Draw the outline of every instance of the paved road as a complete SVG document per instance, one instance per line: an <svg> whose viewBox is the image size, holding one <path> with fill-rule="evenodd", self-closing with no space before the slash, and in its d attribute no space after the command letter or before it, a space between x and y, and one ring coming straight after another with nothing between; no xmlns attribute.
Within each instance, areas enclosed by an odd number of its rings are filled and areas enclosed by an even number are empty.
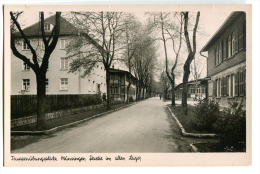
<svg viewBox="0 0 260 174"><path fill-rule="evenodd" d="M189 144L195 140L193 139L181 137L177 125L170 116L166 108L168 102L164 102L157 97L155 97L138 103L130 107L91 120L76 126L62 130L51 135L39 138L31 143L22 148L13 150L12 153L90 153L119 152L123 153L134 152L189 152Z"/></svg>

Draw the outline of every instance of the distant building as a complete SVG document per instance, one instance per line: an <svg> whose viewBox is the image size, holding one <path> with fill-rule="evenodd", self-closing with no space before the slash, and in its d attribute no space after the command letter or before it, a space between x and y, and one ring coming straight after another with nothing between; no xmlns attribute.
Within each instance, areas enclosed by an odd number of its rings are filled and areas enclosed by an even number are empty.
<svg viewBox="0 0 260 174"><path fill-rule="evenodd" d="M243 12L233 12L226 20L222 25L203 48L202 48L201 52L208 52L207 67L207 75L211 80L208 81L208 95L209 99L215 98L219 102L222 107L227 107L229 102L231 102L235 99L238 99L240 102L243 98L244 107L246 103L246 37L246 14Z"/></svg>
<svg viewBox="0 0 260 174"><path fill-rule="evenodd" d="M129 83L130 80L131 84L129 91L129 98L132 98L134 102L136 99L136 85L137 79L131 74L127 71L120 70L111 68L110 71L110 97L116 100L126 101L127 99L127 87ZM131 75L131 77L129 80L129 75Z"/></svg>
<svg viewBox="0 0 260 174"><path fill-rule="evenodd" d="M89 94L106 93L106 72L102 63L96 64L96 65L89 75L84 78L80 77L82 73L80 72L76 74L72 73L68 73L70 60L66 57L66 53L65 46L74 35L77 34L75 27L65 19L61 17L60 26L60 35L55 49L52 53L49 59L49 65L48 70L46 74L46 94ZM32 69L21 60L16 57L12 53L11 58L11 95L17 95L22 93L27 94L37 94L36 83L36 78L35 74ZM39 54L43 53L43 43L41 37L40 26L39 22L24 29L23 30L25 34L34 48L37 48ZM19 44L16 44L17 50L28 57L30 57L30 51L28 47L20 35L15 35L18 39ZM52 29L55 23L55 15L48 18L44 20L44 27L47 38L51 33Z"/></svg>
<svg viewBox="0 0 260 174"><path fill-rule="evenodd" d="M187 99L190 100L192 100L203 99L207 97L206 94L207 84L207 80L203 79L199 79L196 81L193 80L188 82L188 95ZM175 87L175 99L180 99L182 98L183 84L182 82ZM171 89L170 89L168 94L171 99L172 94L171 93Z"/></svg>

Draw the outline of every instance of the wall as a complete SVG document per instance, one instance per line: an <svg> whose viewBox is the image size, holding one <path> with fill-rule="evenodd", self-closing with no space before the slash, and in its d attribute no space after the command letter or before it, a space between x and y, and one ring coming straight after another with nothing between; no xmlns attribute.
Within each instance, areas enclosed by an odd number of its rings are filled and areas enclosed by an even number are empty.
<svg viewBox="0 0 260 174"><path fill-rule="evenodd" d="M49 61L49 69L46 74L46 77L49 81L49 87L45 94L92 94L96 93L96 89L89 91L87 85L88 87L88 81L89 79L92 85L94 80L96 84L102 84L101 88L101 92L106 93L106 88L104 84L106 84L106 77L104 69L102 64L99 64L99 68L96 67L95 73L92 73L84 78L80 78L80 74L68 73L68 70L60 70L60 57L66 57L66 49L60 49L60 40L65 39L69 40L70 38L67 36L60 36L55 49L51 55ZM21 94L20 92L22 89L22 79L30 79L30 91L26 92L26 94L36 94L36 78L35 74L32 69L28 70L22 70L23 65L23 61L19 59L12 54L11 55L11 94L14 95ZM68 90L60 90L60 78L68 78ZM29 58L31 55L30 51L26 50L22 50L22 41L17 47L17 50L21 53ZM36 48L39 39L35 38L30 40L32 45ZM43 54L40 51L39 54ZM102 71L101 69L102 66Z"/></svg>
<svg viewBox="0 0 260 174"><path fill-rule="evenodd" d="M208 51L207 68L207 76L211 76L219 72L238 64L246 61L246 53L245 49L238 51L235 55L228 58L220 63L220 64L215 66L215 53L214 49L218 46L220 42L227 38L233 32L239 27L241 27L245 21L245 15L242 15L224 32L221 37L218 38L211 46Z"/></svg>

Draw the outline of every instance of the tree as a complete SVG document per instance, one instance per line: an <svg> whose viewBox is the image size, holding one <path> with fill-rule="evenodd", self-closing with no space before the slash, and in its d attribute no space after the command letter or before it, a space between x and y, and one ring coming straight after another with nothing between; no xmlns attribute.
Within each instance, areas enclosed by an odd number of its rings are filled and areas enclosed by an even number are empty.
<svg viewBox="0 0 260 174"><path fill-rule="evenodd" d="M126 42L125 53L124 51L123 57L125 57L125 63L127 67L128 65L129 71L129 79L131 79L131 61L135 54L137 50L141 46L139 43L139 38L137 37L139 32L139 28L141 28L141 23L137 21L133 15L132 14L128 14L125 19L125 28L124 30ZM127 103L129 103L129 92L131 85L131 80L129 80L127 87Z"/></svg>
<svg viewBox="0 0 260 174"><path fill-rule="evenodd" d="M111 108L110 103L110 68L113 61L122 48L121 43L121 39L122 33L124 29L123 22L123 13L117 12L72 12L70 18L70 19L79 30L79 35L75 37L67 48L68 57L74 58L71 64L70 72L75 72L79 71L84 70L84 74L81 76L83 77L87 75L95 65L98 62L102 62L104 66L106 73L107 99L107 108L110 109Z"/></svg>
<svg viewBox="0 0 260 174"><path fill-rule="evenodd" d="M44 53L42 57L38 57L36 49L32 45L28 39L28 38L24 33L17 19L20 13L16 13L16 15L12 12L10 12L12 22L11 31L11 49L14 55L25 63L32 68L36 76L37 88L37 130L45 130L45 122L46 92L46 74L48 66L49 59L56 46L58 40L60 29L60 20L61 12L56 12L56 16L55 25L49 37L45 32L44 27L44 14L42 11L40 14L40 21L41 37L44 44ZM19 52L16 47L17 43L16 42L18 38L14 32L15 30L15 26L20 34L20 35L30 50L33 62L31 62L31 59L24 55Z"/></svg>
<svg viewBox="0 0 260 174"><path fill-rule="evenodd" d="M167 96L168 92L169 87L170 89L171 83L168 77L167 76L165 71L163 70L160 77L161 86L163 87L164 98L167 99L168 97L167 98L168 94Z"/></svg>
<svg viewBox="0 0 260 174"><path fill-rule="evenodd" d="M151 38L150 34L150 30L149 26L141 25L141 23L135 19L131 15L132 19L127 18L126 28L125 29L126 45L125 50L123 56L125 59L125 63L128 68L130 73L132 72L132 66L134 66L135 65L131 62L133 61L138 62L137 58L143 58L143 57L136 54L139 54L141 50L145 50L146 49L153 44L155 40ZM137 69L139 69L139 76L143 77L147 80L145 82L148 89L148 81L152 78L148 78L148 74L144 75L141 75L141 69L142 67L137 68L137 66L135 66L135 71L138 71ZM131 83L132 82L129 82L127 88L127 95L128 97L129 90ZM138 79L142 81L142 84L144 79ZM139 65L143 63L139 61ZM132 74L129 74L129 80L131 75ZM126 99L129 100L129 98Z"/></svg>
<svg viewBox="0 0 260 174"><path fill-rule="evenodd" d="M167 19L170 15L172 13L162 13L161 11L160 16L160 24L162 36L162 40L164 45L165 59L165 65L166 71L165 69L166 74L169 79L171 83L172 91L172 106L175 106L175 89L174 91L175 85L175 79L176 75L175 74L175 70L177 66L179 56L181 48L182 42L182 27L183 25L182 14L181 12L179 17L178 14L179 13L174 13L174 17L177 19L180 24L181 25L177 25L173 22L169 22L169 19ZM172 42L172 48L174 52L175 56L175 60L172 67L171 66L170 73L169 73L168 69L169 65L168 61L169 62L167 54L167 48L166 43L168 39L168 38L165 37L165 34L168 34L170 38L169 38ZM176 39L177 40L179 41L178 46L176 43L177 43ZM175 48L176 46L177 45L177 49ZM174 18L170 18L171 20Z"/></svg>
<svg viewBox="0 0 260 174"><path fill-rule="evenodd" d="M191 46L188 29L189 17L189 12L183 12L184 18L184 31L185 41L187 46L188 52L188 56L183 67L184 72L183 79L183 85L182 100L182 104L184 111L185 115L187 115L187 103L188 85L188 81L190 73L190 65L192 61L194 58L196 51L196 34L199 20L200 14L200 12L197 12L196 21L193 30L193 34L192 38L193 42L193 49Z"/></svg>
<svg viewBox="0 0 260 174"><path fill-rule="evenodd" d="M193 78L195 81L195 95L197 98L197 90L198 84L198 80L201 76L202 72L204 68L204 64L198 59L200 58L199 55L196 61L196 57L194 57L193 64L191 62L191 73L193 77Z"/></svg>
<svg viewBox="0 0 260 174"><path fill-rule="evenodd" d="M143 47L140 47L136 52L131 63L133 65L131 65L134 71L135 75L138 79L138 97L137 97L140 101L141 97L141 93L143 94L142 98L145 98L145 92L150 86L153 80L153 77L156 69L157 61L157 56L156 54L157 48L153 41L153 44L147 45ZM144 35L148 37L148 35L145 35L144 33ZM143 90L142 92L140 91Z"/></svg>

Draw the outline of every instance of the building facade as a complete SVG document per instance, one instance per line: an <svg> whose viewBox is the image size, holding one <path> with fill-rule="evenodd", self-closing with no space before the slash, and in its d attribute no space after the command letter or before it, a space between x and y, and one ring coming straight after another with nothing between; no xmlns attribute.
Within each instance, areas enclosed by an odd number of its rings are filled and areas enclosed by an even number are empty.
<svg viewBox="0 0 260 174"><path fill-rule="evenodd" d="M244 107L246 106L246 14L243 12L233 12L226 20L222 25L203 48L202 48L201 52L208 52L207 65L207 75L210 79L208 82L208 95L209 99L215 99L219 102L220 106L228 107L228 103L234 101L234 100L243 101Z"/></svg>
<svg viewBox="0 0 260 174"><path fill-rule="evenodd" d="M205 82L207 80L201 79L196 80L198 81L189 81L188 84L188 94L187 99L190 100L195 100L207 98L206 93L207 86ZM182 98L183 84L183 83L179 84L175 87L175 99L180 99ZM169 96L171 99L171 89L169 92Z"/></svg>
<svg viewBox="0 0 260 174"><path fill-rule="evenodd" d="M113 100L117 100L126 101L127 99L127 87L129 83L130 81L131 83L129 91L129 99L135 101L136 99L136 85L137 79L131 74L127 71L120 70L111 68L110 71L110 96ZM129 75L131 75L131 78L129 78Z"/></svg>
<svg viewBox="0 0 260 174"><path fill-rule="evenodd" d="M56 46L49 59L49 64L48 69L46 75L46 94L89 94L106 93L106 72L102 63L97 63L89 75L88 74L85 78L81 78L81 74L83 73L79 72L76 74L72 73L68 73L69 69L70 59L66 57L66 45L75 34L77 34L76 28L65 19L61 17L60 26L60 35ZM35 74L32 69L21 60L11 54L11 95L28 94L37 94L36 83L36 78ZM38 56L44 53L44 48L39 27L40 27L39 22L24 29L23 30L28 39L29 39L30 43L37 52ZM28 47L25 43L21 36L17 35L17 42L16 47L19 52L27 57L32 57L30 51ZM55 15L45 19L44 26L47 38L49 36L55 23Z"/></svg>

